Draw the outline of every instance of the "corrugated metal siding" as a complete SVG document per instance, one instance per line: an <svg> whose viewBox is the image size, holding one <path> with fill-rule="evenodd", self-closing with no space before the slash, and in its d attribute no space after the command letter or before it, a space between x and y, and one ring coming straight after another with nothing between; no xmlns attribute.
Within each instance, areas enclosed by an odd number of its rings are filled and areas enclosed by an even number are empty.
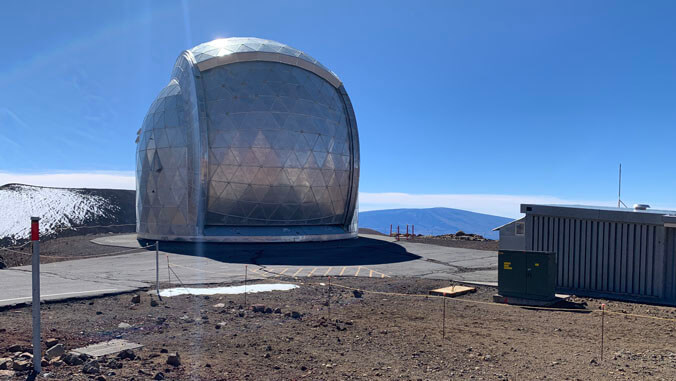
<svg viewBox="0 0 676 381"><path fill-rule="evenodd" d="M558 274L557 287L566 290L581 290L580 294L622 294L634 297L651 299L658 298L676 302L676 246L676 229L667 229L658 225L602 221L551 216L528 215L526 221L526 248L530 250L557 252Z"/></svg>
<svg viewBox="0 0 676 381"><path fill-rule="evenodd" d="M665 262L664 282L665 286L665 299L671 300L676 302L676 228L667 228L666 250L667 254Z"/></svg>

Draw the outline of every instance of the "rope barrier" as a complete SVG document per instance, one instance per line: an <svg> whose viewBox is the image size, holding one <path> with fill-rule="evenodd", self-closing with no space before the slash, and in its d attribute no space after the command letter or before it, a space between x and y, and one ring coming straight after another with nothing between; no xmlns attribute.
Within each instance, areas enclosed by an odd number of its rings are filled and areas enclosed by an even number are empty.
<svg viewBox="0 0 676 381"><path fill-rule="evenodd" d="M76 230L83 229L104 228L115 227L136 226L136 224L115 224L111 225L90 225L92 226L84 225L78 226L58 228L48 233L51 234L57 234L63 232ZM25 247L32 242L29 240L22 245L5 247L0 247L0 249L20 249Z"/></svg>
<svg viewBox="0 0 676 381"><path fill-rule="evenodd" d="M522 306L482 301L469 299L448 298L450 301L472 304L483 305L507 308L522 308L534 310L569 312L602 313L603 310L566 308L531 306ZM446 298L448 297L440 295L418 294L410 294L370 290L343 285L338 283L332 282L332 286L364 293L389 296L411 297L434 298ZM666 318L647 315L618 312L608 310L606 305L605 312L613 314L633 317L666 321L676 322L676 318ZM296 282L286 281L279 279L275 279L275 281L288 284L322 286L320 283L306 282ZM204 271L211 273L217 273L211 271L192 268L186 266L178 265L178 266L194 270ZM251 271L264 277L264 279L270 279L270 277L255 270Z"/></svg>
<svg viewBox="0 0 676 381"><path fill-rule="evenodd" d="M59 256L45 255L41 254L40 257L42 258L69 259L83 259L104 257L109 256L137 251L151 247L154 247L154 245L149 245L136 248L132 248L120 251L101 254L86 256ZM0 250L3 250L27 256L32 256L32 253L27 253L19 251L9 249L5 248L0 248Z"/></svg>

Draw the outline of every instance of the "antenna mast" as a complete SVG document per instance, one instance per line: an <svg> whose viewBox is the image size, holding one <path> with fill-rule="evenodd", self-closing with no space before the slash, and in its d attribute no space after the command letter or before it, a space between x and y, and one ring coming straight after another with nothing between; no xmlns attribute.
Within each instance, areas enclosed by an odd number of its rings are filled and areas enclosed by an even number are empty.
<svg viewBox="0 0 676 381"><path fill-rule="evenodd" d="M621 199L621 190L622 170L622 166L620 162L619 169L619 174L618 193L618 200L617 207L620 208L622 204L626 209L627 207L627 206Z"/></svg>
<svg viewBox="0 0 676 381"><path fill-rule="evenodd" d="M621 186L622 170L622 166L620 162L619 167L619 174L618 193L618 198L617 207L620 208L621 200Z"/></svg>

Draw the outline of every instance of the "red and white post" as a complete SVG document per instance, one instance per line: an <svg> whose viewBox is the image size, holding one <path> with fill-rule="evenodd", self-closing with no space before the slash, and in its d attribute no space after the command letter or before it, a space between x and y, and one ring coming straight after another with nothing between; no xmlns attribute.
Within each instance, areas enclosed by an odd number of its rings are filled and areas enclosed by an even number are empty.
<svg viewBox="0 0 676 381"><path fill-rule="evenodd" d="M32 262L32 311L33 345L33 367L35 373L41 373L41 338L40 334L41 330L40 323L40 275L39 232L39 217L31 217L31 238L33 251Z"/></svg>

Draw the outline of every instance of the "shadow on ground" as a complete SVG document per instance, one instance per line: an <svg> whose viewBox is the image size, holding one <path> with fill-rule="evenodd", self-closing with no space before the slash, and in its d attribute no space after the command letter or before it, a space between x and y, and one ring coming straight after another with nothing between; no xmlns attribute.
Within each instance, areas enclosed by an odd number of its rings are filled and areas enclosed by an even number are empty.
<svg viewBox="0 0 676 381"><path fill-rule="evenodd" d="M279 243L256 244L252 243L243 244L223 243L194 243L160 242L159 247L162 252L198 256L229 263L240 263L266 265L348 266L382 264L403 262L421 259L417 255L409 253L402 246L389 242L368 238L360 237L355 239L325 242Z"/></svg>

